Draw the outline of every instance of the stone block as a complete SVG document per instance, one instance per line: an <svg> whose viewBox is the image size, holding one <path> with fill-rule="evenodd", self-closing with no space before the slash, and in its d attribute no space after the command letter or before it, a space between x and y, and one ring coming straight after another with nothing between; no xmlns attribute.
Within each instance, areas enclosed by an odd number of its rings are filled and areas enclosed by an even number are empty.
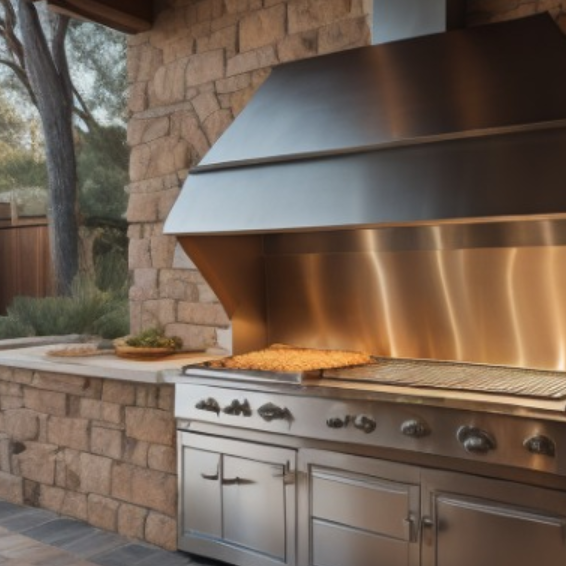
<svg viewBox="0 0 566 566"><path fill-rule="evenodd" d="M211 145L215 143L233 121L233 116L231 111L226 109L220 109L209 116L203 124L203 129Z"/></svg>
<svg viewBox="0 0 566 566"><path fill-rule="evenodd" d="M136 393L136 386L132 384L120 381L106 380L104 383L102 393L102 401L122 405L135 405ZM151 281L155 281L153 278L154 273L152 273Z"/></svg>
<svg viewBox="0 0 566 566"><path fill-rule="evenodd" d="M7 473L11 473L11 440L9 436L0 432L0 471Z"/></svg>
<svg viewBox="0 0 566 566"><path fill-rule="evenodd" d="M68 491L59 487L46 486L40 485L38 506L75 519L87 521L87 496L84 494Z"/></svg>
<svg viewBox="0 0 566 566"><path fill-rule="evenodd" d="M319 31L319 54L330 53L367 45L371 43L371 32L368 20L363 17L347 20L334 23L324 28Z"/></svg>
<svg viewBox="0 0 566 566"><path fill-rule="evenodd" d="M251 12L246 15L241 19L239 27L239 40L240 52L243 53L263 46L272 44L284 38L286 34L286 4L279 4L268 8Z"/></svg>
<svg viewBox="0 0 566 566"><path fill-rule="evenodd" d="M298 60L316 56L318 52L318 34L315 30L292 35L285 38L277 44L277 51L280 62L285 62Z"/></svg>
<svg viewBox="0 0 566 566"><path fill-rule="evenodd" d="M64 495L60 511L61 515L72 517L81 520L86 521L88 517L87 495L70 491L66 491Z"/></svg>
<svg viewBox="0 0 566 566"><path fill-rule="evenodd" d="M21 397L23 396L23 388L21 384L4 381L0 381L0 397L6 396Z"/></svg>
<svg viewBox="0 0 566 566"><path fill-rule="evenodd" d="M34 371L30 370L15 368L12 372L10 378L12 382L19 384L27 385L31 384L34 376Z"/></svg>
<svg viewBox="0 0 566 566"><path fill-rule="evenodd" d="M207 51L215 50L221 48L227 53L235 54L237 47L237 38L238 28L235 23L213 31L207 36L198 38L196 42L196 52L201 53Z"/></svg>
<svg viewBox="0 0 566 566"><path fill-rule="evenodd" d="M229 320L222 306L217 303L195 303L179 302L178 307L178 321L190 324L209 326L223 326L225 327L229 325Z"/></svg>
<svg viewBox="0 0 566 566"><path fill-rule="evenodd" d="M118 522L117 520L119 504L118 502L112 499L98 495L90 494L87 500L87 512L88 522L92 525L108 531L116 531Z"/></svg>
<svg viewBox="0 0 566 566"><path fill-rule="evenodd" d="M25 407L41 413L58 416L65 416L67 413L67 395L61 392L38 389L29 387L25 387L23 392L24 394L24 403Z"/></svg>
<svg viewBox="0 0 566 566"><path fill-rule="evenodd" d="M41 507L40 497L41 485L38 483L24 478L23 483L23 498L24 505L35 507ZM43 487L49 487L48 485Z"/></svg>
<svg viewBox="0 0 566 566"><path fill-rule="evenodd" d="M152 268L151 262L150 243L149 239L130 239L128 256L129 264L132 268Z"/></svg>
<svg viewBox="0 0 566 566"><path fill-rule="evenodd" d="M149 83L149 107L152 108L184 101L186 81L185 74L188 70L188 65L190 65L190 61L187 57L176 60L159 68L152 79Z"/></svg>
<svg viewBox="0 0 566 566"><path fill-rule="evenodd" d="M4 410L17 409L22 408L24 405L23 398L18 396L0 395L0 410Z"/></svg>
<svg viewBox="0 0 566 566"><path fill-rule="evenodd" d="M348 17L350 13L351 5L351 0L297 0L288 4L288 30L290 35L306 31L317 29Z"/></svg>
<svg viewBox="0 0 566 566"><path fill-rule="evenodd" d="M25 445L25 450L13 455L12 458L12 466L14 471L24 478L46 485L53 485L55 481L55 463L58 448L54 445L31 442L27 441Z"/></svg>
<svg viewBox="0 0 566 566"><path fill-rule="evenodd" d="M171 266L175 247L176 244L175 239L170 236L161 234L150 238L151 262L151 266L155 268L168 268ZM160 202L160 207L163 205Z"/></svg>
<svg viewBox="0 0 566 566"><path fill-rule="evenodd" d="M79 491L81 484L81 466L80 457L82 453L78 451L70 449L63 449L57 455L56 460L55 483L58 487L73 491Z"/></svg>
<svg viewBox="0 0 566 566"><path fill-rule="evenodd" d="M175 394L175 389L173 385L161 385L158 389L158 394L157 407L162 410L167 411L173 412L174 408Z"/></svg>
<svg viewBox="0 0 566 566"><path fill-rule="evenodd" d="M3 427L5 432L14 440L21 441L34 440L38 438L39 432L39 422L37 413L29 409L15 409L11 410L7 410L3 412L4 422Z"/></svg>
<svg viewBox="0 0 566 566"><path fill-rule="evenodd" d="M274 46L266 46L244 53L237 54L233 57L228 59L226 65L226 76L230 77L259 69L276 65L278 61Z"/></svg>
<svg viewBox="0 0 566 566"><path fill-rule="evenodd" d="M145 528L145 540L150 543L172 551L177 549L177 521L173 518L154 512L150 512L147 518Z"/></svg>
<svg viewBox="0 0 566 566"><path fill-rule="evenodd" d="M32 385L37 388L60 392L81 397L99 398L102 385L102 379L85 377L73 375L50 373L38 373L34 374Z"/></svg>
<svg viewBox="0 0 566 566"><path fill-rule="evenodd" d="M14 476L0 470L0 499L4 500L11 503L19 504L23 504L23 478Z"/></svg>
<svg viewBox="0 0 566 566"><path fill-rule="evenodd" d="M218 49L194 55L188 60L186 71L186 87L192 87L216 80L224 77L225 72L224 49Z"/></svg>
<svg viewBox="0 0 566 566"><path fill-rule="evenodd" d="M102 455L117 460L121 459L123 451L123 435L122 431L93 426L91 432L91 450L93 454Z"/></svg>
<svg viewBox="0 0 566 566"><path fill-rule="evenodd" d="M137 82L139 83L130 84L128 88L128 110L132 113L137 113L145 111L148 105L147 86L147 82Z"/></svg>
<svg viewBox="0 0 566 566"><path fill-rule="evenodd" d="M137 386L136 391L136 406L141 407L146 407L155 408L157 407L158 387L153 385L144 385L146 384Z"/></svg>
<svg viewBox="0 0 566 566"><path fill-rule="evenodd" d="M123 461L141 467L147 467L149 444L146 442L137 440L133 438L126 437L124 447Z"/></svg>
<svg viewBox="0 0 566 566"><path fill-rule="evenodd" d="M138 506L122 503L118 509L117 526L117 532L123 536L140 540L144 540L145 534L145 526L148 510Z"/></svg>
<svg viewBox="0 0 566 566"><path fill-rule="evenodd" d="M132 181L140 181L146 178L151 158L151 152L148 144L143 144L132 148L130 153L129 176ZM131 202L134 195L130 194L127 212L127 219L131 222L136 222L143 221L148 219L148 215L143 213L142 207L148 203L144 201L137 202L134 208Z"/></svg>
<svg viewBox="0 0 566 566"><path fill-rule="evenodd" d="M175 423L173 415L169 412L156 409L132 407L126 407L126 435L131 438L144 441L155 444L159 444L173 446L175 438Z"/></svg>
<svg viewBox="0 0 566 566"><path fill-rule="evenodd" d="M195 97L192 101L193 106L198 117L202 123L207 117L220 108L218 100L214 92L205 92Z"/></svg>
<svg viewBox="0 0 566 566"><path fill-rule="evenodd" d="M153 299L157 299L159 294L157 287L158 270L154 269L141 268L133 270L133 285L130 289L129 296L130 300L135 301L139 301Z"/></svg>
<svg viewBox="0 0 566 566"><path fill-rule="evenodd" d="M150 445L148 453L148 468L172 474L175 474L177 470L177 466L176 451L174 447L158 445Z"/></svg>
<svg viewBox="0 0 566 566"><path fill-rule="evenodd" d="M148 508L172 517L176 516L177 498L177 477L174 475L138 467L123 463L115 463L112 472L112 497L128 503Z"/></svg>
<svg viewBox="0 0 566 566"><path fill-rule="evenodd" d="M49 443L64 447L73 448L77 450L85 451L89 451L89 421L86 419L62 417L50 417L47 424L47 439Z"/></svg>
<svg viewBox="0 0 566 566"><path fill-rule="evenodd" d="M80 491L87 493L94 493L102 495L109 495L111 488L111 474L113 461L109 458L92 454L82 453L80 456Z"/></svg>

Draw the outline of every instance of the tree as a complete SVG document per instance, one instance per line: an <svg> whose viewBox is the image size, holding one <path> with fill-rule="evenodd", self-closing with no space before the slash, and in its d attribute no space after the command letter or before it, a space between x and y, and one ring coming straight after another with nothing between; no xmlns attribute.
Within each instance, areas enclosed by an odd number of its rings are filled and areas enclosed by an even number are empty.
<svg viewBox="0 0 566 566"><path fill-rule="evenodd" d="M73 116L79 116L83 136L99 130L100 126L93 110L109 103L112 98L124 98L125 88L121 86L121 93L116 97L116 84L112 85L111 75L116 66L106 61L99 62L101 55L108 56L108 49L102 49L99 42L116 33L101 27L96 41L88 41L89 34L78 31L80 27L94 24L80 24L70 21L68 17L46 11L41 2L29 0L0 0L0 64L9 69L20 87L29 97L40 116L44 138L49 194L50 234L52 260L57 292L67 295L71 289L71 283L78 270L78 227L77 170L75 141L77 132L73 125ZM74 62L92 68L81 77L97 75L94 89L77 89L73 82L66 51L66 42L71 43ZM124 54L117 48L122 64L126 64Z"/></svg>
<svg viewBox="0 0 566 566"><path fill-rule="evenodd" d="M65 39L69 24L69 17L50 14L41 21L34 3L27 0L0 0L5 15L0 21L0 33L5 43L5 58L0 61L9 67L23 84L39 113L44 134L49 194L50 236L52 262L54 270L56 291L62 294L70 294L72 281L78 271L78 235L76 181L76 167L73 136L73 92L65 49Z"/></svg>

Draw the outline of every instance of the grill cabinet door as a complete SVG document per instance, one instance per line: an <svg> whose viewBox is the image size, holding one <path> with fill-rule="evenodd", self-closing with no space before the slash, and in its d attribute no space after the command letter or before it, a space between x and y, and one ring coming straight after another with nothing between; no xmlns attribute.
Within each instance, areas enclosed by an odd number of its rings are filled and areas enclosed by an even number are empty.
<svg viewBox="0 0 566 566"><path fill-rule="evenodd" d="M295 450L179 431L180 498L179 519L179 549L244 566L270 566L280 565L295 566Z"/></svg>
<svg viewBox="0 0 566 566"><path fill-rule="evenodd" d="M430 514L425 515L423 526L423 546L424 566L500 566L504 565L521 566L564 566L566 562L566 519L565 494L511 483L445 473L446 478L452 475L461 478L455 493L451 489L456 487L452 477L427 493Z"/></svg>
<svg viewBox="0 0 566 566"><path fill-rule="evenodd" d="M418 566L418 523L420 491L418 485L418 469L412 467L343 454L312 450L299 450L300 469L306 471L308 497L302 506L298 518L303 521L299 528L300 546L300 563L311 566Z"/></svg>
<svg viewBox="0 0 566 566"><path fill-rule="evenodd" d="M285 558L285 486L283 480L286 469L285 463L275 463L258 461L224 455L223 460L223 523L225 540L281 559Z"/></svg>

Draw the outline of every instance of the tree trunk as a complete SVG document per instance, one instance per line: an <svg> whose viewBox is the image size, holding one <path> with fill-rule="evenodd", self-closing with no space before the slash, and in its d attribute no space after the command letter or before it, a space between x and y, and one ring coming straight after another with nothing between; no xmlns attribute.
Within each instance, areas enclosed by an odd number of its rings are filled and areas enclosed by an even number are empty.
<svg viewBox="0 0 566 566"><path fill-rule="evenodd" d="M18 0L20 25L25 53L26 72L32 89L34 93L44 132L49 189L50 244L56 289L59 294L70 294L72 281L78 270L77 178L72 124L73 106L71 83L64 48L64 41L69 19L63 16L54 16L53 36L50 49L35 7L29 0Z"/></svg>

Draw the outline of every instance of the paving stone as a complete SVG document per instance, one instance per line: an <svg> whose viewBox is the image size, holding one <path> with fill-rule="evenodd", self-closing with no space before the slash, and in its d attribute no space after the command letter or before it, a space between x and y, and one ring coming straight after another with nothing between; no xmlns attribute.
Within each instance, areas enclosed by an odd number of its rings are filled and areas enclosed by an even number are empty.
<svg viewBox="0 0 566 566"><path fill-rule="evenodd" d="M37 527L41 525L57 518L56 514L46 510L31 508L25 508L20 512L15 512L4 517L0 518L0 525L14 532L21 532L28 529Z"/></svg>
<svg viewBox="0 0 566 566"><path fill-rule="evenodd" d="M26 536L45 543L57 546L61 546L67 541L71 541L90 531L91 527L86 523L72 519L63 518L59 518L47 523L22 531Z"/></svg>
<svg viewBox="0 0 566 566"><path fill-rule="evenodd" d="M195 557L183 552L170 552L149 544L133 542L125 537L99 529L79 520L66 518L49 511L13 504L0 499L0 566L228 566L220 562L200 557Z"/></svg>

